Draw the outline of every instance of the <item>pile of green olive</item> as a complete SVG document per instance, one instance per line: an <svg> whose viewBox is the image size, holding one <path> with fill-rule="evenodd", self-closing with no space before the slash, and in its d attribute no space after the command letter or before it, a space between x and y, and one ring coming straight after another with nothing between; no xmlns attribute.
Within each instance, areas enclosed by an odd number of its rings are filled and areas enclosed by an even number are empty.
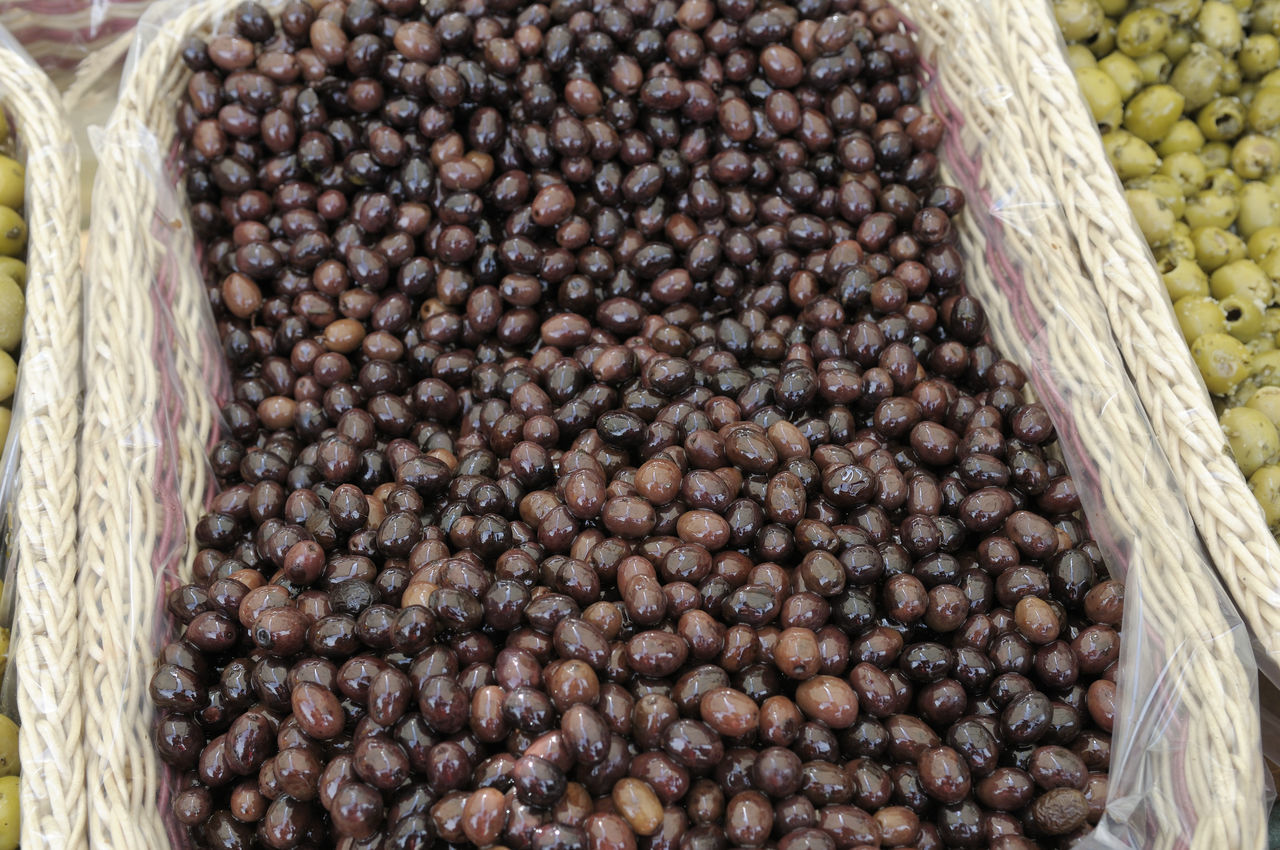
<svg viewBox="0 0 1280 850"><path fill-rule="evenodd" d="M25 189L25 171L23 165L14 158L0 154L0 449L5 444L11 420L11 403L17 380L17 362L26 312L24 289L26 281L26 267L23 261L27 240L27 228L22 213ZM0 112L0 147L11 147L11 137L8 123ZM0 839L0 850L5 846Z"/></svg>
<svg viewBox="0 0 1280 850"><path fill-rule="evenodd" d="M1280 531L1280 325L1280 85L1280 0L1054 0L1054 13L1068 45L1069 61L1103 138L1105 150L1124 185L1129 206L1155 256L1180 327L1215 405L1232 451L1274 531Z"/></svg>
<svg viewBox="0 0 1280 850"><path fill-rule="evenodd" d="M25 174L22 164L12 157L0 154L0 449L4 447L11 421L11 404L17 381L17 363L26 311L24 290L26 282L26 266L22 259L26 252L27 228L23 215ZM20 818L19 811L19 726L9 717L0 714L0 850L15 850L19 845ZM0 679L8 666L10 635L8 628L0 628ZM10 130L4 114L0 111L0 149L10 149L12 145Z"/></svg>

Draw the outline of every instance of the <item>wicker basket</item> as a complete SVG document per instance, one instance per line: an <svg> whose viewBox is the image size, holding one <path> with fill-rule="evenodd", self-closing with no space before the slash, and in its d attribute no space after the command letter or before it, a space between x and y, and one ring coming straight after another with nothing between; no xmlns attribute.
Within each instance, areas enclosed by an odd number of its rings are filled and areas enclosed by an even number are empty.
<svg viewBox="0 0 1280 850"><path fill-rule="evenodd" d="M26 850L87 847L79 629L76 589L77 447L81 382L81 294L78 156L59 94L46 76L4 31L0 31L0 100L14 127L26 172L25 210L29 233L24 337L6 465L6 487L10 489L6 522L11 545L5 597L13 600L13 640L9 664L17 690L12 692L20 725L22 845Z"/></svg>
<svg viewBox="0 0 1280 850"><path fill-rule="evenodd" d="M999 343L1012 359L1034 367L1036 392L1054 412L1068 461L1112 563L1127 564L1130 590L1113 795L1093 847L1260 848L1265 838L1263 775L1255 677L1248 637L1205 561L1191 520L1131 386L1067 214L1079 198L1060 204L1056 195L1069 192L1040 129L1045 111L1061 109L1032 85L1041 63L1058 61L1037 36L1054 25L1046 4L990 0L976 16L974 0L903 0L925 54L939 56L930 97L952 126L946 160L950 180L964 187L973 200L962 223L971 290L986 302ZM218 431L215 401L226 389L217 358L188 224L164 158L175 142L174 108L189 78L178 57L185 36L203 32L234 8L235 0L208 0L196 6L162 2L142 24L116 111L102 141L91 228L85 427L82 441L81 592L85 637L97 662L85 678L87 737L101 744L86 764L93 845L129 849L165 847L165 773L152 749L146 681L166 624L156 600L182 576L189 576L192 552L184 544L211 486L203 455ZM1012 223L984 199L1011 193L1037 211ZM1094 138L1093 125L1083 119L1073 136ZM133 317L127 334L118 317Z"/></svg>
<svg viewBox="0 0 1280 850"><path fill-rule="evenodd" d="M1191 516L1198 516L1197 503L1184 504L1177 457L1171 467L1159 447L1169 448L1164 422L1147 422L1117 350L1127 351L1149 315L1164 310L1135 311L1125 326L1109 323L1117 315L1106 297L1125 276L1113 249L1129 237L1146 273L1161 286L1066 65L1048 2L988 0L979 16L967 0L904 0L899 5L916 26L922 52L935 67L930 103L948 124L943 176L965 189L971 204L961 223L961 241L970 260L969 287L989 309L993 336L1010 358L1030 367L1032 383L1053 413L1087 511L1110 518L1111 539L1099 541L1129 563L1128 586L1139 589L1152 640L1140 649L1129 630L1126 647L1137 655L1121 659L1132 774L1111 778L1125 789L1121 801L1113 794L1103 826L1145 848L1266 846L1256 681L1240 660L1243 636L1213 601L1222 592L1205 560ZM1161 717L1164 707L1150 695L1176 693L1190 711L1186 722L1170 728ZM1200 384L1188 355L1181 382ZM1240 588L1224 570L1227 587ZM1083 207L1095 215L1081 223Z"/></svg>
<svg viewBox="0 0 1280 850"><path fill-rule="evenodd" d="M1009 4L1007 26L1026 36L1017 48L1027 60L1042 63L1042 70L1023 82L1042 108L1036 117L1036 140L1061 192L1063 214L1083 268L1096 283L1126 365L1185 500L1220 575L1266 657L1258 657L1275 679L1280 669L1280 548L1231 454L1209 396L1173 314L1166 288L1138 226L1128 213L1122 187L1112 170L1084 101L1067 82L1074 79L1061 56L1060 40L1051 20L1044 20L1015 4ZM1022 26L1034 17L1036 29ZM1010 32L997 25L992 32Z"/></svg>

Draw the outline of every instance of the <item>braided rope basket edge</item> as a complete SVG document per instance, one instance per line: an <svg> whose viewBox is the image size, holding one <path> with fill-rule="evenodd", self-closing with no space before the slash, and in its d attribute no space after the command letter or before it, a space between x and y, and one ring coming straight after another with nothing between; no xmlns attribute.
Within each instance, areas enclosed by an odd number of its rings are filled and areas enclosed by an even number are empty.
<svg viewBox="0 0 1280 850"><path fill-rule="evenodd" d="M203 456L216 431L215 389L206 384L213 365L199 358L219 348L202 344L206 308L185 215L159 187L164 156L175 138L174 105L187 77L178 58L183 37L203 30L235 8L235 0L209 0L196 6L171 6L146 30L143 50L132 53L120 101L101 145L89 258L85 425L82 439L81 592L87 643L95 663L85 667L86 735L97 744L87 761L91 838L96 847L161 848L172 839L157 806L167 795L164 771L152 749L146 682L165 623L157 599L191 568L184 537L201 512L210 484ZM1150 634L1127 642L1124 670L1134 670L1129 697L1160 697L1121 721L1132 740L1126 787L1151 786L1151 793L1120 806L1129 816L1109 816L1095 846L1252 848L1263 846L1262 779L1256 700L1242 629L1212 602L1221 595L1203 562L1181 550L1198 546L1187 512L1166 488L1152 487L1150 435L1117 359L1109 361L1110 327L1096 315L1059 314L1057 299L1098 299L1062 216L1047 216L1045 225L995 244L984 223L966 214L960 235L967 252L970 288L986 302L1003 349L1024 362L1051 362L1056 370L1083 369L1113 401L1097 420L1097 404L1072 411L1068 402L1036 388L1057 414L1067 412L1082 434L1063 433L1078 457L1104 444L1112 450L1076 476L1102 484L1095 505L1117 510L1113 548L1134 565L1160 564L1161 572L1146 580L1132 567L1128 580ZM990 62L1030 61L1007 42L1023 43L1000 27L974 24L968 0L906 0L904 6L925 49L968 37ZM968 123L953 122L953 131L970 141L1025 116L1016 101L987 102L987 80L970 77L960 62L942 62L938 70L939 88L956 101ZM962 149L949 177L964 187L1043 183L1034 130L1026 128L1025 157L1011 157L1004 167L966 171ZM1153 683L1139 667L1138 647L1163 649L1161 671L1173 678ZM1042 337L1047 348L1021 352L1013 328L1045 328L1046 316L1059 318ZM137 345L138 329L126 337L118 326L120 316L132 316L151 345ZM1014 269L1058 271L1027 285ZM1138 534L1158 517L1163 534ZM1097 350L1078 343L1092 335L1106 343ZM1021 303L1008 295L1009 286L1030 293ZM1033 31L1039 21L1003 22Z"/></svg>
<svg viewBox="0 0 1280 850"><path fill-rule="evenodd" d="M19 448L14 500L9 507L16 555L5 596L14 598L13 639L9 664L17 679L16 698L19 720L21 834L23 848L87 848L78 608L76 591L77 441L81 397L81 307L79 158L60 96L46 75L4 36L0 41L0 100L13 119L26 169L25 212L29 231L24 335L10 444Z"/></svg>

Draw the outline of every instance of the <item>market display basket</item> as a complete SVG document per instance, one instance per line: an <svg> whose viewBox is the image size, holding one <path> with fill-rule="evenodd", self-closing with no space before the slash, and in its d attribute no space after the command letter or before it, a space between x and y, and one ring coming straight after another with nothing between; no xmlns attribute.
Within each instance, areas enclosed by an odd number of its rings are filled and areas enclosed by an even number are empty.
<svg viewBox="0 0 1280 850"><path fill-rule="evenodd" d="M1100 248L1079 238L1077 220L1088 183L1064 177L1080 146L1095 144L1101 163L1087 178L1113 180L1084 108L1072 124L1077 93L1042 85L1047 68L1075 86L1059 53L1048 3L1013 0L903 0L900 4L931 67L927 98L951 128L942 156L945 179L964 188L970 204L960 223L969 289L986 305L994 339L1007 356L1026 367L1036 394L1050 410L1099 545L1128 584L1119 712L1107 815L1086 847L1259 848L1265 844L1265 797L1254 665L1247 632L1208 564L1176 476L1157 439L1125 371L1125 333L1102 300L1113 275L1093 261ZM173 783L154 751L150 734L154 716L146 689L158 648L170 632L163 605L166 591L190 576L195 549L186 542L214 483L203 458L218 432L217 404L229 391L183 204L175 150L175 108L190 75L179 58L184 39L208 32L235 8L236 0L208 0L198 4L158 3L139 24L117 107L100 141L88 263L86 393L81 471L80 596L88 657L84 672L86 738L96 743L86 765L91 843L104 848L168 847L166 808ZM1131 227L1127 209L1115 186L1108 236ZM1188 357L1185 381L1198 380Z"/></svg>
<svg viewBox="0 0 1280 850"><path fill-rule="evenodd" d="M1061 82L1070 74L1064 63L1047 63L1026 84L1041 91L1041 146L1053 149L1058 181L1064 186L1062 209L1080 249L1083 265L1096 282L1126 364L1214 562L1266 657L1258 660L1274 669L1280 658L1280 547L1231 455L1212 402L1177 324L1161 275L1136 223L1127 215L1122 186L1115 177L1096 132L1083 131L1093 121L1083 100ZM1059 52L1057 30L1049 29L1036 32L1035 55L1056 60Z"/></svg>
<svg viewBox="0 0 1280 850"><path fill-rule="evenodd" d="M81 395L81 307L79 161L68 119L55 86L9 34L0 29L0 102L17 138L17 155L26 170L25 217L28 226L26 312L13 420L4 461L3 503L7 557L5 599L12 607L12 640L6 682L6 707L20 723L22 841L23 848L81 848L87 846L83 740L83 704L80 698L81 650L76 586L77 554L77 437Z"/></svg>
<svg viewBox="0 0 1280 850"><path fill-rule="evenodd" d="M1049 19L1033 30L1023 23L1037 18L1015 4L1007 4L1007 18L992 27L1017 27L1028 35L1025 58L1039 62L1036 72L1023 78L1021 88L1043 106L1036 118L1034 141L1052 165L1062 210L1081 263L1103 301L1124 361L1175 475L1175 479L1219 573L1265 656L1258 659L1274 673L1280 660L1280 548L1232 455L1213 405L1177 323L1163 281L1139 228L1128 213L1122 187L1109 163L1087 106L1068 83L1073 77L1061 56L1060 38Z"/></svg>

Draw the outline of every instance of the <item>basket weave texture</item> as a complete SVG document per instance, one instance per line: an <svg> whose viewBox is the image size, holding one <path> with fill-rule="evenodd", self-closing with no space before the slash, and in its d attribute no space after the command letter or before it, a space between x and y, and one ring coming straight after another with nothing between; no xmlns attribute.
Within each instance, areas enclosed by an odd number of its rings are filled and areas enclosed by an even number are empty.
<svg viewBox="0 0 1280 850"><path fill-rule="evenodd" d="M1057 145L1100 144L1091 122L1067 123L1063 95L1036 85L1041 67L1060 61L1048 6L1019 0L988 0L976 15L974 0L905 0L925 54L938 54L933 105L951 121L947 178L967 189L973 204L961 223L971 290L987 304L997 344L1032 371L1037 392L1059 421L1065 452L1112 561L1129 565L1130 624L1122 660L1122 712L1109 813L1092 847L1259 848L1264 838L1263 782L1253 670L1244 629L1219 602L1223 596L1200 552L1195 529L1128 381L1091 274L1072 217L1080 199L1057 200L1077 189ZM174 110L189 77L178 57L186 35L203 32L234 8L235 0L208 0L195 6L161 2L131 58L120 101L101 143L91 231L87 323L80 595L92 664L85 667L86 736L96 745L86 764L93 846L154 849L166 846L166 825L156 805L165 799L166 778L148 734L154 719L145 686L167 625L156 600L189 572L194 551L185 544L212 484L203 457L217 430L216 398L224 391L214 362L221 350L212 340L189 225L163 161L175 142ZM995 200L1004 196L1030 206L1007 215Z"/></svg>
<svg viewBox="0 0 1280 850"><path fill-rule="evenodd" d="M17 678L16 700L20 725L22 847L76 850L87 846L79 624L76 588L77 548L77 440L81 384L81 308L79 159L60 96L44 72L0 40L0 99L16 131L26 169L25 215L29 231L25 323L10 449L19 451L13 502L9 506L15 553L6 590L15 600L10 669Z"/></svg>

